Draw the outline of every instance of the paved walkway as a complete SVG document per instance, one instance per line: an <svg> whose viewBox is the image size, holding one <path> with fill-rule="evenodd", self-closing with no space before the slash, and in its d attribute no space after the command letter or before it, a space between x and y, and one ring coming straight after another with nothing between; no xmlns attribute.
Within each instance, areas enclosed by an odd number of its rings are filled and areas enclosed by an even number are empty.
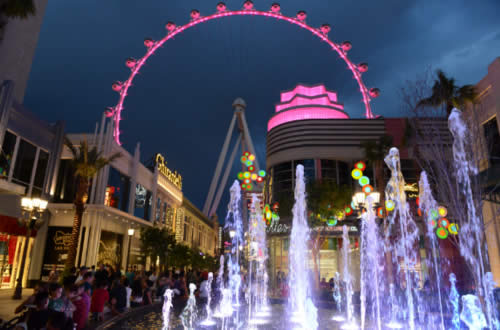
<svg viewBox="0 0 500 330"><path fill-rule="evenodd" d="M14 311L17 306L29 296L33 293L33 289L27 288L29 289L23 289L23 300L13 300L12 297L15 289L0 289L0 319L7 321L15 317Z"/></svg>

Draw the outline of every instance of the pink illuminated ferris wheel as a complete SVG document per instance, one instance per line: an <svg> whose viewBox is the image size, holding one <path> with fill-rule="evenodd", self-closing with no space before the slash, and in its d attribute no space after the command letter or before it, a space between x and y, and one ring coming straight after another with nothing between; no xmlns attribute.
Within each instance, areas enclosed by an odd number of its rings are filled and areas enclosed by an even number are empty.
<svg viewBox="0 0 500 330"><path fill-rule="evenodd" d="M318 28L312 27L306 23L306 11L299 11L295 17L289 17L282 14L280 5L275 3L271 6L270 11L261 11L254 9L252 1L245 1L242 9L233 11L229 10L223 2L219 2L216 8L216 13L208 16L201 16L198 10L192 10L190 15L191 19L189 23L179 26L172 22L167 22L166 27L167 33L164 38L156 41L147 37L144 41L147 51L141 59L128 58L125 65L132 71L126 81L115 81L112 85L113 90L119 93L119 99L117 104L113 107L108 107L106 113L107 117L111 117L114 122L114 139L120 145L120 130L121 112L123 111L125 98L134 78L150 56L154 54L162 45L184 31L199 24L204 23L208 21L231 16L261 16L274 18L278 20L285 21L300 27L306 29L321 40L329 44L345 62L348 68L352 73L354 78L358 84L359 88L365 108L365 117L369 119L374 118L370 104L371 98L377 97L380 93L379 89L375 88L368 89L363 82L361 75L369 69L367 63L353 64L346 54L353 47L349 41L345 41L339 44L332 41L327 37L331 29L329 24L323 24Z"/></svg>

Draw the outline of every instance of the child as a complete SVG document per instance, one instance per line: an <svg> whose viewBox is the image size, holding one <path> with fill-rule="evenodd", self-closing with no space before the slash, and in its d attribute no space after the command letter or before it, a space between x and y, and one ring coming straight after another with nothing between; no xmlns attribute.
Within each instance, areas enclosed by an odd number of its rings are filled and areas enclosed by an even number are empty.
<svg viewBox="0 0 500 330"><path fill-rule="evenodd" d="M103 319L103 312L105 303L109 300L109 294L107 290L108 287L107 282L99 282L97 289L93 292L91 300L91 310L94 320L98 320L98 321Z"/></svg>
<svg viewBox="0 0 500 330"><path fill-rule="evenodd" d="M45 329L49 316L48 304L49 302L49 294L46 292L38 292L35 297L35 301L36 309L31 312L28 318L27 325L29 329Z"/></svg>
<svg viewBox="0 0 500 330"><path fill-rule="evenodd" d="M63 312L64 305L64 301L62 298L62 294L63 290L61 285L58 283L51 283L49 286L49 303L48 308L53 311L62 312Z"/></svg>

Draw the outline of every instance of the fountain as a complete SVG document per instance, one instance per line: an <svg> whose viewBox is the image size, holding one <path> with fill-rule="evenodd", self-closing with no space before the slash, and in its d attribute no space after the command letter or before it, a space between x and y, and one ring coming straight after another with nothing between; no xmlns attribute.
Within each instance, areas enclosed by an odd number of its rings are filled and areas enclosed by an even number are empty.
<svg viewBox="0 0 500 330"><path fill-rule="evenodd" d="M455 274L451 273L449 276L450 286L450 291L449 302L451 306L452 316L451 324L452 324L453 329L458 330L460 329L460 324L459 303L459 299L460 297L458 292L456 288L456 278Z"/></svg>
<svg viewBox="0 0 500 330"><path fill-rule="evenodd" d="M383 276L382 271L383 267L380 263L384 256L382 247L380 241L379 229L376 223L376 216L374 210L373 197L369 195L366 199L366 212L362 215L361 234L361 258L360 262L361 272L361 328L364 329L366 320L366 305L372 306L372 319L376 320L377 329L381 330L381 297L384 290L384 285L382 281Z"/></svg>
<svg viewBox="0 0 500 330"><path fill-rule="evenodd" d="M427 238L430 243L430 249L432 257L431 261L429 262L430 266L434 271L434 277L438 298L438 303L436 307L435 301L429 301L431 310L438 309L440 316L440 329L445 330L443 311L443 307L441 293L441 281L440 260L438 260L439 248L435 231L435 224L438 219L433 215L437 214L438 209L438 205L432 195L432 192L428 180L426 171L422 171L420 176L419 187L419 204L426 227L427 231L426 232ZM451 273L450 275L450 282L451 280Z"/></svg>
<svg viewBox="0 0 500 330"><path fill-rule="evenodd" d="M208 326L212 326L216 324L214 320L212 319L211 300L211 291L213 279L213 273L209 271L206 283L206 290L208 295L205 310L206 308L206 318L199 324L206 327ZM223 264L223 256L221 256L222 260L222 266Z"/></svg>
<svg viewBox="0 0 500 330"><path fill-rule="evenodd" d="M333 300L335 301L336 307L336 315L332 316L332 320L337 322L341 322L345 320L345 316L341 315L342 310L341 306L342 302L342 296L340 290L340 274L337 272L335 272L334 281Z"/></svg>
<svg viewBox="0 0 500 330"><path fill-rule="evenodd" d="M485 259L487 252L487 248L484 243L483 222L481 214L477 212L476 205L474 201L470 176L476 176L478 172L476 168L468 156L467 150L470 150L470 139L467 126L464 121L460 110L454 108L449 116L448 123L450 131L453 137L453 157L455 168L455 174L460 191L465 199L467 207L467 216L465 221L461 225L459 233L460 242L459 246L461 254L473 270L475 281L477 281L477 295L483 298L487 324L490 329L500 328L495 309L495 304L491 290L492 289L488 282L485 269ZM476 305L472 304L473 298L467 297L466 301L471 307Z"/></svg>
<svg viewBox="0 0 500 330"><path fill-rule="evenodd" d="M415 330L415 300L419 301L420 299L417 289L419 280L418 274L411 271L416 268L417 262L417 249L419 237L418 229L409 211L409 207L406 201L406 194L404 190L405 183L401 170L399 154L399 149L392 147L384 160L391 171L391 177L385 189L385 197L386 203L393 203L394 209L387 217L387 228L384 239L385 241L385 247L392 255L392 262L397 264L397 272L399 276L404 281L393 283L403 290L402 309L403 312L401 318L408 322L409 329ZM398 324L395 313L392 313L389 322L390 326ZM392 311L396 310L396 299L392 296L394 288L391 289L391 296ZM394 231L397 231L396 239L392 239L391 237Z"/></svg>
<svg viewBox="0 0 500 330"><path fill-rule="evenodd" d="M194 329L196 320L197 313L196 304L196 298L194 294L195 290L196 290L196 286L194 283L190 283L189 286L190 294L186 305L181 315L182 324L184 327L184 329L190 330Z"/></svg>
<svg viewBox="0 0 500 330"><path fill-rule="evenodd" d="M172 304L173 290L169 289L166 289L164 295L164 300L162 310L162 318L163 322L162 326L162 330L168 330L170 321L170 311L173 306Z"/></svg>
<svg viewBox="0 0 500 330"><path fill-rule="evenodd" d="M289 254L289 280L290 294L289 301L290 309L292 313L291 320L305 329L317 329L318 325L317 319L314 317L316 309L311 301L309 279L307 265L307 242L309 238L309 228L307 222L307 214L304 173L304 166L298 165L296 169L295 198L295 203L293 207L293 220L290 243Z"/></svg>
<svg viewBox="0 0 500 330"><path fill-rule="evenodd" d="M341 251L343 262L343 270L342 275L343 283L345 287L346 315L346 322L342 325L342 329L357 329L354 318L354 308L352 300L353 294L353 287L352 278L350 270L350 242L348 234L348 229L346 225L343 225L342 246L342 251Z"/></svg>

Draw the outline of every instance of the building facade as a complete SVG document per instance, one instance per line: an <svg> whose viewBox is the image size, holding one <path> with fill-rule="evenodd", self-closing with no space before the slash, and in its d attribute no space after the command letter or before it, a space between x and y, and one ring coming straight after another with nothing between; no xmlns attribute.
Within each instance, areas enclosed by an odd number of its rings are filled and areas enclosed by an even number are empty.
<svg viewBox="0 0 500 330"><path fill-rule="evenodd" d="M42 251L45 242L34 238L45 233L49 216L47 211L38 222L42 226L32 233L32 238L25 242L26 229L20 220L25 217L21 209L21 197L37 197L50 200L53 195L62 151L64 128L63 121L52 124L47 123L39 119L22 105L15 100L14 93L14 84L10 81L4 81L0 86L0 237L0 272L2 288L10 288L14 286L20 270L20 266L24 245L28 243L28 248L23 285L27 284L28 278L33 279L36 275L35 269L41 267Z"/></svg>
<svg viewBox="0 0 500 330"><path fill-rule="evenodd" d="M402 172L405 178L408 199L413 202L418 195L418 183L419 169L408 148L404 147L404 139L407 122L405 118L351 119L338 99L336 92L329 91L322 85L309 86L299 85L292 90L282 92L280 103L276 105L276 112L270 119L268 123L266 164L268 176L266 187L266 201L271 204L294 194L296 166L300 164L304 166L305 177L308 183L315 181L328 181L336 185L350 188L354 193L361 190L350 175L354 165L365 157L362 145L363 141L376 141L385 134L392 137L394 146L398 146L400 150ZM342 222L338 226L313 228L320 231L323 242L317 258L319 265L319 276L327 280L342 272L343 267L339 249L346 243L342 241ZM289 234L291 227L291 216L285 217L280 216L279 223L273 223L268 227L272 280L274 284L277 271L288 273L288 256ZM351 272L355 278L354 289L359 289L359 222L354 218L348 221L351 253ZM374 168L367 167L363 174L369 177L376 191L384 193L374 175ZM423 272L420 262L414 271ZM314 263L311 256L309 264L312 268Z"/></svg>
<svg viewBox="0 0 500 330"><path fill-rule="evenodd" d="M485 234L488 247L488 254L491 270L493 274L495 282L500 286L500 190L499 186L500 180L500 72L500 57L497 57L488 67L488 73L476 85L476 89L479 95L477 104L470 108L468 114L474 117L470 122L477 124L477 130L473 130L477 133L477 147L473 149L480 152L477 153L480 169L480 177L483 184L483 217L485 224Z"/></svg>

